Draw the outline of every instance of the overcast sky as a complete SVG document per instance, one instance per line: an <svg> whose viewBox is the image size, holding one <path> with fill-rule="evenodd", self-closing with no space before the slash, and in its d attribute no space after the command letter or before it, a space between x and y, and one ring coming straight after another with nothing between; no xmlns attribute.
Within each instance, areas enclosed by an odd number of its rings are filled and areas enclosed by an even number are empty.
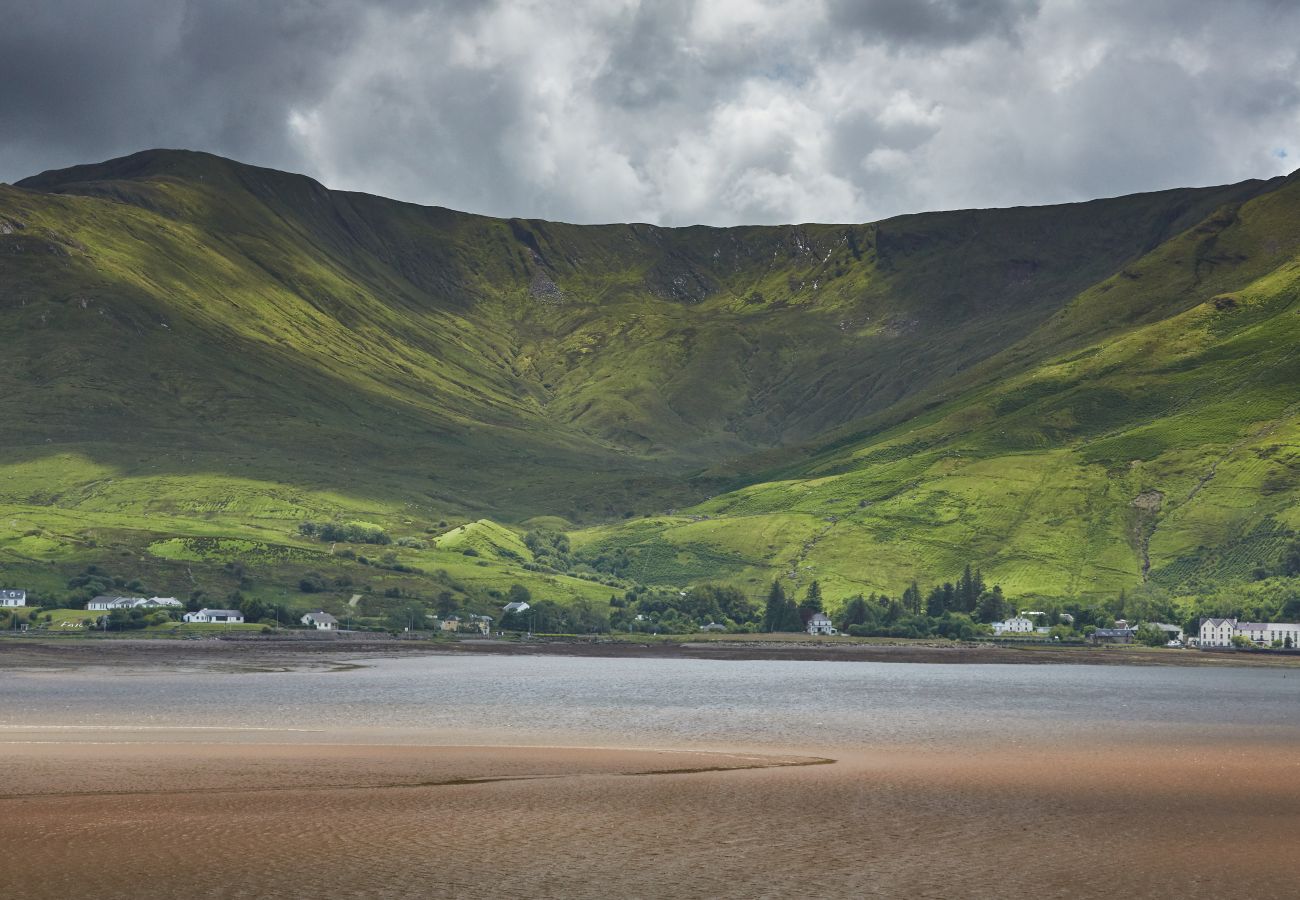
<svg viewBox="0 0 1300 900"><path fill-rule="evenodd" d="M152 147L187 147L312 175L328 185L476 212L590 222L638 220L670 225L872 220L908 211L1058 202L1185 185L1215 184L1288 172L1300 166L1300 3L1295 0L711 0L527 2L263 0L0 0L0 181Z"/></svg>

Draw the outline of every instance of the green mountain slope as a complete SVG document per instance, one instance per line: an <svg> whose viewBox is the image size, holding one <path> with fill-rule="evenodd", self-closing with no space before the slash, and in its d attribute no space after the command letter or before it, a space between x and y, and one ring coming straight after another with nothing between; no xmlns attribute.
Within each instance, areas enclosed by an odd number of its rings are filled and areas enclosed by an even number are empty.
<svg viewBox="0 0 1300 900"><path fill-rule="evenodd" d="M933 583L972 561L1014 594L1099 599L1148 581L1178 594L1250 580L1255 569L1276 562L1290 531L1300 526L1300 183L1293 177L1266 194L1220 211L1088 289L1019 340L936 393L948 402L877 417L812 456L753 485L700 504L686 517L587 532L584 543L645 549L646 570L630 573L644 579L681 579L664 559L700 551L732 560L726 574L756 585L778 574L800 582L818 578L837 595L876 590L899 591L912 577Z"/></svg>
<svg viewBox="0 0 1300 900"><path fill-rule="evenodd" d="M1298 207L1293 180L1171 191L1054 207L925 214L865 225L669 229L493 219L326 189L309 179L186 151L153 151L0 186L0 416L0 565L54 585L68 568L114 555L166 579L258 553L281 583L308 567L350 567L295 531L300 520L371 521L427 544L447 523L483 518L514 525L540 515L593 526L572 536L579 547L630 548L637 580L674 586L709 578L823 577L838 593L942 575L969 558L1019 592L1088 596L1142 580L1234 579L1290 527L1293 369L1288 361ZM491 552L466 563L459 531L440 548L402 548L402 563L486 586L521 580L564 597L598 599L609 586L545 572L525 554ZM403 589L420 589L419 573L404 573Z"/></svg>

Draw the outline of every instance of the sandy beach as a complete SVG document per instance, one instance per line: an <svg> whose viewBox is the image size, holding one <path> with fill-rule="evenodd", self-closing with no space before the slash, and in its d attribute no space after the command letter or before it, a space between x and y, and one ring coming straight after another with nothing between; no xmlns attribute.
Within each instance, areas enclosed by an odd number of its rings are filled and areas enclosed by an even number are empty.
<svg viewBox="0 0 1300 900"><path fill-rule="evenodd" d="M9 729L0 734L8 764L0 811L0 839L7 850L0 891L5 897L606 897L610 896L1143 897L1295 897L1294 833L1300 822L1300 780L1292 748L1266 745L1080 747L1067 754L942 753L898 750L841 755L832 762L791 756L572 748L383 746L364 743L364 735L298 736L286 733Z"/></svg>
<svg viewBox="0 0 1300 900"><path fill-rule="evenodd" d="M1151 730L1110 728L1107 697L1064 736L1038 721L934 730L934 708L947 686L1013 672L1007 667L883 667L863 684L876 691L903 690L924 720L872 739L846 740L821 709L801 727L801 708L764 703L774 725L756 733L743 717L729 726L755 740L670 741L646 723L664 721L691 734L699 712L682 698L704 696L723 713L734 688L700 695L730 671L769 677L757 691L801 677L795 696L834 675L853 679L860 667L819 664L454 658L381 659L381 648L355 654L199 653L180 662L119 646L114 657L53 660L32 644L23 667L13 655L0 696L0 743L7 763L0 791L0 895L6 898L519 897L1296 897L1295 835L1300 829L1300 759L1290 725L1268 730L1173 722ZM503 727L540 702L559 710L591 702L591 717L642 724L646 732L536 727L512 737ZM1288 703L1291 673L1190 673L1199 690L1239 691L1238 677ZM1097 672L1096 684L1160 690L1148 671L1130 673L1083 668L1071 680ZM467 701L445 728L412 725L421 703L443 704ZM379 726L354 723L360 696L388 706ZM659 678L622 693L601 685L635 677L650 664ZM1000 691L1032 690L1044 668L1024 671ZM499 708L495 718L468 701L498 704L518 694L521 704ZM866 718L900 714L881 700L868 702ZM602 703L648 705L663 721Z"/></svg>

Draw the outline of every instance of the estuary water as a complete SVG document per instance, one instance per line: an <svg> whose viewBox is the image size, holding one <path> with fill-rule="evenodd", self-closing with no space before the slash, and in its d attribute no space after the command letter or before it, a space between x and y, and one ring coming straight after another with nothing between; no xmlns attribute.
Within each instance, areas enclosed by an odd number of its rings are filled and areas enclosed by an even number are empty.
<svg viewBox="0 0 1300 900"><path fill-rule="evenodd" d="M1300 671L1270 669L967 665L792 661L719 661L501 656L438 655L415 658L362 660L356 667L297 671L184 668L10 670L0 681L0 726L231 727L249 729L358 730L433 738L582 743L606 746L777 747L819 751L837 748L1074 741L1079 735L1139 738L1180 734L1226 737L1239 732L1300 737Z"/></svg>

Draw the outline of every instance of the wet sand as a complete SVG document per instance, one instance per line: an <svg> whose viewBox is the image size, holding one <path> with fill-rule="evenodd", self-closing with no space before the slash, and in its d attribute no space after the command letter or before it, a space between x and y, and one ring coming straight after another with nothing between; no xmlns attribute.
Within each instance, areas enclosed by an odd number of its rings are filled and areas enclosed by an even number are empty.
<svg viewBox="0 0 1300 900"><path fill-rule="evenodd" d="M375 734L210 729L46 728L0 730L6 772L0 803L0 896L17 898L116 897L982 897L1296 897L1300 892L1295 835L1300 832L1300 759L1290 744L1196 739L1150 744L1099 741L1062 749L854 749L823 758L766 753L688 752L564 747L429 746L375 743Z"/></svg>
<svg viewBox="0 0 1300 900"><path fill-rule="evenodd" d="M727 639L641 642L619 639L551 639L523 642L507 639L466 639L447 641L386 639L382 637L319 639L216 638L199 641L127 638L0 638L0 668L52 669L91 666L126 667L144 665L260 671L326 668L357 660L445 654L610 658L880 662L968 665L1104 665L1182 667L1300 667L1300 653L1179 650L1125 646L1006 646L920 641L891 644L861 643L847 640L786 638Z"/></svg>

